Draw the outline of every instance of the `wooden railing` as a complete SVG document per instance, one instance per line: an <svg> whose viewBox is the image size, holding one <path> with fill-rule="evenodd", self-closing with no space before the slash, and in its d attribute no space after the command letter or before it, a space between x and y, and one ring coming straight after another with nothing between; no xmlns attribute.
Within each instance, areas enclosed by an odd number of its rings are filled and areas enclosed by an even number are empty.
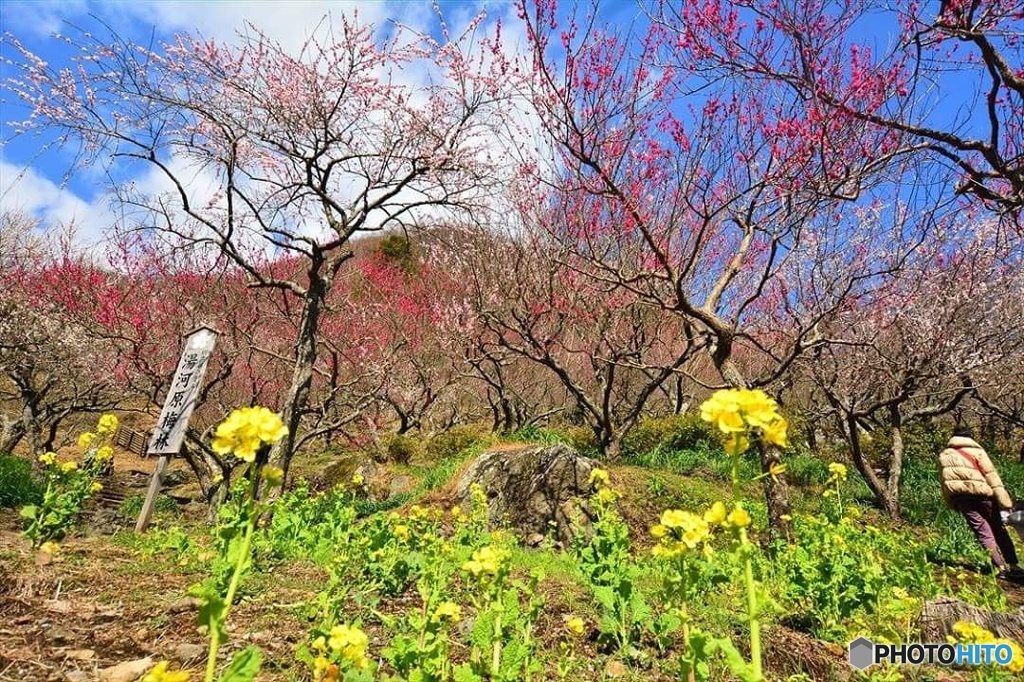
<svg viewBox="0 0 1024 682"><path fill-rule="evenodd" d="M152 433L133 430L123 427L119 427L112 440L113 445L144 457L146 456L146 450Z"/></svg>

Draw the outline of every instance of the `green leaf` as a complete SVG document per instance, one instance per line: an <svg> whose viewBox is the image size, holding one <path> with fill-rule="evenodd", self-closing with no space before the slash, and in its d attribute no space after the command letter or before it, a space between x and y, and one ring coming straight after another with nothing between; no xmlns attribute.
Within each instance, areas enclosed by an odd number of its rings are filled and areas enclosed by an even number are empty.
<svg viewBox="0 0 1024 682"><path fill-rule="evenodd" d="M37 516L38 510L37 506L33 505L27 505L20 510L20 516L27 519L33 519Z"/></svg>
<svg viewBox="0 0 1024 682"><path fill-rule="evenodd" d="M708 651L718 650L722 653L730 670L744 682L757 682L752 665L744 659L742 655L736 648L733 642L727 638L708 638Z"/></svg>
<svg viewBox="0 0 1024 682"><path fill-rule="evenodd" d="M227 669L221 675L218 682L252 682L259 672L261 665L261 650L255 646L250 646L236 653Z"/></svg>
<svg viewBox="0 0 1024 682"><path fill-rule="evenodd" d="M482 682L482 678L473 671L471 664L467 663L462 663L453 670L453 682Z"/></svg>

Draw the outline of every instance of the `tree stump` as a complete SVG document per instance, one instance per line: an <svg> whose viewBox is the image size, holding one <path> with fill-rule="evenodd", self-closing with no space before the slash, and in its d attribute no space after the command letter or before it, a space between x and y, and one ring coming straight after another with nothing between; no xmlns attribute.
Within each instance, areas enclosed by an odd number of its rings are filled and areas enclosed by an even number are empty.
<svg viewBox="0 0 1024 682"><path fill-rule="evenodd" d="M919 625L925 641L934 642L945 642L947 635L952 635L954 624L958 621L974 623L990 631L998 637L1011 639L1024 644L1024 613L1000 613L977 607L962 601L947 597L940 597L924 604L919 619Z"/></svg>

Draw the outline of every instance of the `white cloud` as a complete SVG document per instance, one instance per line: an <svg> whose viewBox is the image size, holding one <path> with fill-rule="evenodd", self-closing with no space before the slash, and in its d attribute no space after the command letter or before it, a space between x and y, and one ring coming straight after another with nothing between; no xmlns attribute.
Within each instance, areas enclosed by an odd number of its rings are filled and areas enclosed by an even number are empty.
<svg viewBox="0 0 1024 682"><path fill-rule="evenodd" d="M397 13L391 3L320 0L297 0L285 2L263 0L250 2L229 1L215 2L198 2L183 0L171 0L162 2L110 3L148 25L154 25L166 32L196 32L207 38L230 43L251 24L271 38L277 40L289 52L298 53L304 43L321 25L321 20L329 14L333 19L343 15L351 18L358 13L360 22L378 25Z"/></svg>
<svg viewBox="0 0 1024 682"><path fill-rule="evenodd" d="M6 0L0 4L3 29L16 33L27 33L39 36L48 36L66 29L63 22L71 17L81 15L88 11L86 0Z"/></svg>
<svg viewBox="0 0 1024 682"><path fill-rule="evenodd" d="M435 33L438 20L428 0L413 2L343 2L324 0L296 0L292 2L190 2L183 0L160 2L123 3L107 2L91 9L101 16L110 15L115 29L124 36L137 39L148 34L153 25L165 36L177 32L196 32L206 38L233 43L249 23L280 43L285 50L296 55L313 31L323 32L330 26L322 21L327 14L335 25L341 15L351 18L358 12L359 22L383 28L392 20L421 31ZM20 203L23 209L52 223L75 221L87 242L96 243L113 223L113 216L107 206L92 203L60 187L33 169L20 169L4 165L3 194L3 204ZM525 36L509 5L494 5L485 25L471 39L489 31L500 17L506 56L511 56L525 45ZM203 204L214 196L221 183L209 173L193 173L182 160L174 159L171 164L176 176L183 180L195 204ZM413 63L391 75L394 81L414 91L439 78L437 69L422 63ZM41 17L50 17L51 30L58 30L61 17L72 21L87 10L82 2L58 8L58 3L25 5ZM457 6L441 5L452 39L459 37L476 12L469 4ZM154 195L171 189L170 184L158 169L149 169L134 176L134 188L144 194ZM529 147L538 144L536 122L530 114L518 107L510 113L525 134L518 142ZM496 138L483 143L480 155L499 159L509 156L508 142ZM20 176L16 190L11 190L16 176ZM411 102L422 103L422 92Z"/></svg>
<svg viewBox="0 0 1024 682"><path fill-rule="evenodd" d="M106 240L106 234L114 223L114 216L103 199L91 202L58 185L31 168L18 167L5 161L0 161L0 211L24 213L40 219L44 228L73 227L76 247L98 252Z"/></svg>

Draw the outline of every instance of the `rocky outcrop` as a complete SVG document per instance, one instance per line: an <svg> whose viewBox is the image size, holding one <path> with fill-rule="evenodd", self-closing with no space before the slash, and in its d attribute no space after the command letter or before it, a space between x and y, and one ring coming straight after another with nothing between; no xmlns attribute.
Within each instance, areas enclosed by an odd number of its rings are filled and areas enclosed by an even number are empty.
<svg viewBox="0 0 1024 682"><path fill-rule="evenodd" d="M553 536L558 542L569 543L577 532L589 532L590 518L584 501L591 492L589 476L598 465L594 460L581 456L569 446L559 444L551 446L506 447L486 451L466 469L456 485L455 501L468 510L471 503L471 490L474 483L481 486L487 497L489 521L493 527L505 523L534 545L538 536ZM574 525L574 519L581 523Z"/></svg>

